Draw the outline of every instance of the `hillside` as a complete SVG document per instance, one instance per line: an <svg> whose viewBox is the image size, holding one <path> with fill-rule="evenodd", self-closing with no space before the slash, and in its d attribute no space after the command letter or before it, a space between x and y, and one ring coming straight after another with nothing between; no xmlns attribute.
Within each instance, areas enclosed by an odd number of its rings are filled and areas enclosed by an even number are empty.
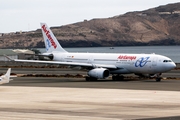
<svg viewBox="0 0 180 120"><path fill-rule="evenodd" d="M57 38L61 43L63 47L79 47L102 46L124 46L147 45L180 45L180 3L176 3L174 4L170 4L150 9L144 11L130 12L123 15L120 15L109 18L103 19L93 19L89 21L85 20L82 22L51 28L53 32ZM25 48L44 47L44 45L41 30L37 29L39 30L22 33L1 34L0 39L0 48Z"/></svg>

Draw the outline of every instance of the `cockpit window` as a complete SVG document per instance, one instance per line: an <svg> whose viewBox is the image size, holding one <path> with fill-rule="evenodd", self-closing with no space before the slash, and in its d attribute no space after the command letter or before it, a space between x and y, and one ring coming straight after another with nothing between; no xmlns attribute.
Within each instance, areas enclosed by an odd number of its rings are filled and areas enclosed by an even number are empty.
<svg viewBox="0 0 180 120"><path fill-rule="evenodd" d="M162 62L172 62L172 60L165 60Z"/></svg>

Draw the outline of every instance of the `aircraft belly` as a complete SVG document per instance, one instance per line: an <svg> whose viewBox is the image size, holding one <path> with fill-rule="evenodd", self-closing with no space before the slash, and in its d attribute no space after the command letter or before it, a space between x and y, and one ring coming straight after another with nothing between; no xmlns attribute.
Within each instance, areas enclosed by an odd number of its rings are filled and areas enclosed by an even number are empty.
<svg viewBox="0 0 180 120"><path fill-rule="evenodd" d="M128 74L133 73L127 70L128 69L121 68L116 70L111 70L110 73L113 74Z"/></svg>
<svg viewBox="0 0 180 120"><path fill-rule="evenodd" d="M131 68L130 69L131 72L136 73L148 74L153 72L150 65L146 64L148 65L146 65L142 67L138 66L139 67L135 66Z"/></svg>

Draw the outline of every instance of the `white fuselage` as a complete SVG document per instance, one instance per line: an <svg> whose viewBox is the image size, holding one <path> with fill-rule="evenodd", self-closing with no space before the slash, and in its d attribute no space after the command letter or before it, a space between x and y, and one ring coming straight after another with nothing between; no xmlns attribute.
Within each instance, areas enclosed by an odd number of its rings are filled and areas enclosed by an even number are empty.
<svg viewBox="0 0 180 120"><path fill-rule="evenodd" d="M54 52L52 53L54 57L53 59L54 61L69 62L83 63L98 64L114 65L119 69L110 69L110 73L113 74L126 74L130 73L145 74L152 74L165 72L170 70L176 66L174 62L169 58L161 55L151 54L123 54L117 53L119 54L103 53L59 53Z"/></svg>

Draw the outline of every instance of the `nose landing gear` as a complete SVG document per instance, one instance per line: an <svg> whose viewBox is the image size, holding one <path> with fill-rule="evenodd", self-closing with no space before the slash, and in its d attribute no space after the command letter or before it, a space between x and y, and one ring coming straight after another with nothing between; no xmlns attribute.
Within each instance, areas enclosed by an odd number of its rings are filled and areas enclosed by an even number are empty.
<svg viewBox="0 0 180 120"><path fill-rule="evenodd" d="M151 76L150 74L151 79L152 78L155 78L156 82L160 82L162 78L162 76L161 78L162 73L157 73Z"/></svg>
<svg viewBox="0 0 180 120"><path fill-rule="evenodd" d="M162 73L157 73L155 74L151 74L147 75L146 73L146 75L142 74L134 74L137 75L141 78L152 78L150 79L155 78L156 82L160 82L162 78L161 74L162 76Z"/></svg>
<svg viewBox="0 0 180 120"><path fill-rule="evenodd" d="M161 78L162 73L157 73L155 79L156 77L156 82L160 82L162 78L162 76Z"/></svg>

